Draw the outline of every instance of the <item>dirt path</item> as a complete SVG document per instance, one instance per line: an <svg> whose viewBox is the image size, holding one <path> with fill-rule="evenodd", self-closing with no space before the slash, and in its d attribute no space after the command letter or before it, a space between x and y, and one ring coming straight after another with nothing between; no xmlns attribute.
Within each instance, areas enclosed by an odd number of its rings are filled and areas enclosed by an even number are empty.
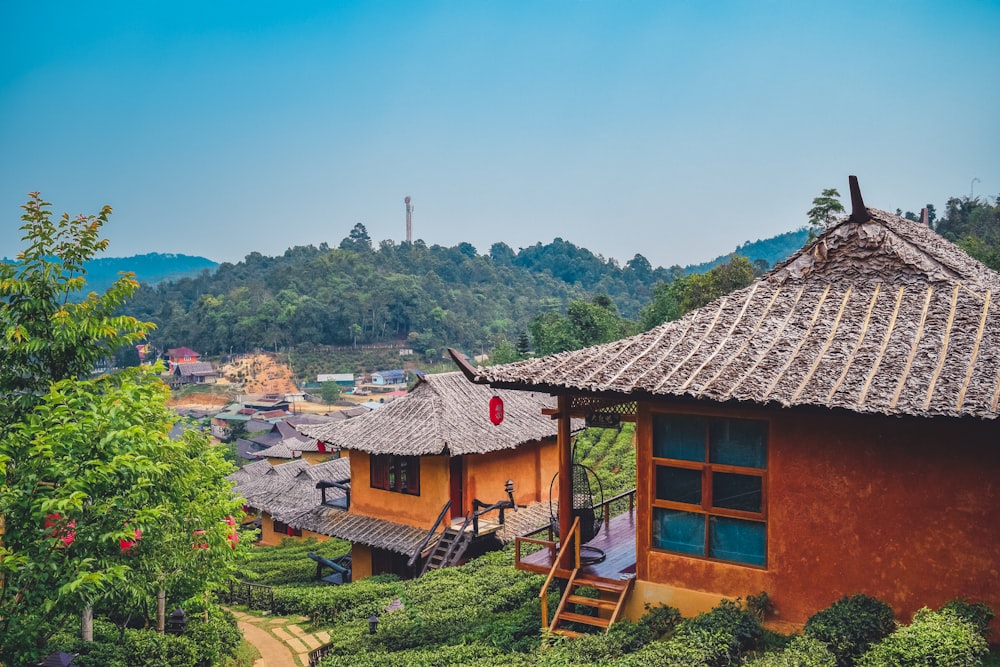
<svg viewBox="0 0 1000 667"><path fill-rule="evenodd" d="M238 626L247 641L255 646L262 656L254 662L254 667L299 667L290 651L285 644L251 623L244 621L239 621Z"/></svg>
<svg viewBox="0 0 1000 667"><path fill-rule="evenodd" d="M246 641L255 646L261 655L252 667L308 667L308 652L330 641L329 633L325 631L310 633L302 629L299 624L308 620L304 617L287 618L283 617L260 616L231 609L237 619L239 627Z"/></svg>

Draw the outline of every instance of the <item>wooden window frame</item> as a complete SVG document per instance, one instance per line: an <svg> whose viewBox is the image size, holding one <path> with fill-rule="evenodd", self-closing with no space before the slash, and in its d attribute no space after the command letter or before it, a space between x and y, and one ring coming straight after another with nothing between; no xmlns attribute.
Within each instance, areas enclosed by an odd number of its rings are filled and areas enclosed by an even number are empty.
<svg viewBox="0 0 1000 667"><path fill-rule="evenodd" d="M420 456L405 456L390 454L370 454L370 488L416 496L420 496Z"/></svg>
<svg viewBox="0 0 1000 667"><path fill-rule="evenodd" d="M291 537L301 537L302 533L301 529L292 527L285 523L277 520L272 520L273 533Z"/></svg>
<svg viewBox="0 0 1000 667"><path fill-rule="evenodd" d="M704 555L694 554L660 548L652 544L652 524L650 528L650 549L658 552L758 569L767 569L768 555L767 545L768 523L768 481L769 459L763 468L756 468L710 462L710 419L757 421L767 424L767 437L764 446L769 450L771 426L770 420L708 414L654 412L649 415L651 464L650 485L651 507L704 515ZM765 532L765 549L763 565L714 557L710 556L710 520L712 516L748 520L763 524ZM706 418L704 441L704 461L697 461L659 457L651 454L655 449L653 423L656 417L691 416ZM717 472L756 477L761 478L761 512L755 512L713 506L713 474ZM701 471L701 502L697 504L666 500L657 498L657 471L659 467L676 468ZM650 511L650 523L656 514Z"/></svg>

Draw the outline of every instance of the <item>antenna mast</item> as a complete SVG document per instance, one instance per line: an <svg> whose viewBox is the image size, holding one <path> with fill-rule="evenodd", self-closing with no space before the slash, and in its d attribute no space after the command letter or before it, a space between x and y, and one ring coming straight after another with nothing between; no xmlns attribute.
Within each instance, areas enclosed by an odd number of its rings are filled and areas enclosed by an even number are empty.
<svg viewBox="0 0 1000 667"><path fill-rule="evenodd" d="M407 243L412 243L412 215L413 207L411 202L411 198L408 194L404 199L406 211L406 239Z"/></svg>

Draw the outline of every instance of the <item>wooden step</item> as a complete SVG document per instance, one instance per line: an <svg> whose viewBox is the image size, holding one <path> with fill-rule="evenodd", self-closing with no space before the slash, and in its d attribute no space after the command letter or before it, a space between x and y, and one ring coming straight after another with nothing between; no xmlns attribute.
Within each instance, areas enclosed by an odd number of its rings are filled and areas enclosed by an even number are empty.
<svg viewBox="0 0 1000 667"><path fill-rule="evenodd" d="M608 619L569 612L564 611L559 614L560 621L567 622L572 622L604 628L607 628L610 624Z"/></svg>
<svg viewBox="0 0 1000 667"><path fill-rule="evenodd" d="M630 586L632 579L622 580L615 580L597 577L591 577L583 575L578 575L574 580L574 586L584 586L607 592L619 593Z"/></svg>
<svg viewBox="0 0 1000 667"><path fill-rule="evenodd" d="M568 603L570 603L602 609L614 610L618 605L618 600L607 600L576 595L571 594L566 598Z"/></svg>

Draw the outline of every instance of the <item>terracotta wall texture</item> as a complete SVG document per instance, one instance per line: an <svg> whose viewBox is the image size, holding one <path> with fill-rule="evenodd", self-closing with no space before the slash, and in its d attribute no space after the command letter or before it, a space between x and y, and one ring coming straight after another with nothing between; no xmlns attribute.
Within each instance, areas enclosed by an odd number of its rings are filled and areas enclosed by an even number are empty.
<svg viewBox="0 0 1000 667"><path fill-rule="evenodd" d="M686 557L650 549L651 449L648 418L651 405L643 405L639 426L638 579L732 597L767 592L775 603L777 624L799 625L840 597L860 592L880 598L889 604L903 622L922 606L936 607L956 597L985 602L1000 611L1000 422L878 417L821 411L763 410L701 410L705 413L769 420L768 484L768 566L757 568ZM691 412L690 408L658 404L657 410Z"/></svg>

